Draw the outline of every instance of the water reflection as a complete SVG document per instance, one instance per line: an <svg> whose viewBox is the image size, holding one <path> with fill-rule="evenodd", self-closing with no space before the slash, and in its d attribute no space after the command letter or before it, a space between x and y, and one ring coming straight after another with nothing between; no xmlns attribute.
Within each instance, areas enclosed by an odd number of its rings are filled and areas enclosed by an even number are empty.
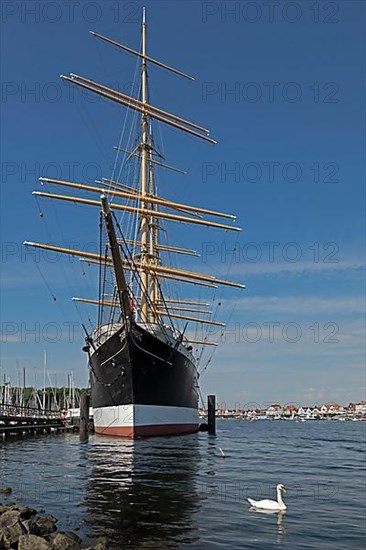
<svg viewBox="0 0 366 550"><path fill-rule="evenodd" d="M113 548L166 548L197 540L197 535L192 516L200 507L197 490L197 475L200 459L197 438L196 434L179 438L156 438L133 441L96 437L91 440L89 451L90 474L86 492L87 522L91 536L106 535L110 540Z"/></svg>
<svg viewBox="0 0 366 550"><path fill-rule="evenodd" d="M281 543L283 539L283 535L287 532L288 528L287 524L283 520L285 513L286 515L286 510L280 511L269 510L256 508L251 506L248 511L261 514L271 515L276 516L277 532L277 543Z"/></svg>

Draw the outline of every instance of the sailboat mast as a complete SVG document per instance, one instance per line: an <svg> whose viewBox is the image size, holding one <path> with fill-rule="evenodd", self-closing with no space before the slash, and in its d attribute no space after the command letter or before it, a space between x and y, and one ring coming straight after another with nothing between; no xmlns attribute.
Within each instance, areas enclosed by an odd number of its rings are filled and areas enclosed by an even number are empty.
<svg viewBox="0 0 366 550"><path fill-rule="evenodd" d="M147 163L148 157L148 134L147 111L143 109L142 116L142 132L141 155L141 207L143 210L147 208L146 196L148 191L147 187L148 183ZM147 105L147 74L146 51L146 23L145 8L143 8L142 35L142 74L141 85L142 103ZM146 267L149 262L148 245L149 222L147 215L142 213L140 218L141 220L141 261ZM142 290L141 305L141 310L142 322L149 322L148 294L149 290L148 270L143 267L141 275Z"/></svg>
<svg viewBox="0 0 366 550"><path fill-rule="evenodd" d="M47 353L44 349L44 363L43 382L43 393L42 408L44 412L46 408L46 382L47 362Z"/></svg>

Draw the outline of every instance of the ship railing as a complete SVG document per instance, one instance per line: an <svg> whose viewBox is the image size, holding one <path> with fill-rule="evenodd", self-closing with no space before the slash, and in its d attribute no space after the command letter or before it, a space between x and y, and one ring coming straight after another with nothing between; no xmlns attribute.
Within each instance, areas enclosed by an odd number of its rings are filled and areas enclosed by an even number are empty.
<svg viewBox="0 0 366 550"><path fill-rule="evenodd" d="M95 328L91 334L91 338L96 345L101 345L105 341L113 334L122 328L123 324L121 323L115 323L111 324L106 324Z"/></svg>

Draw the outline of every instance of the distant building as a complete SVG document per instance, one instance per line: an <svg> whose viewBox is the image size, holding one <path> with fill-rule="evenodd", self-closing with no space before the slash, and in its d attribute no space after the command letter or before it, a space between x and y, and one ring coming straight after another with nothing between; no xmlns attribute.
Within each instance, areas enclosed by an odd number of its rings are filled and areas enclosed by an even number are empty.
<svg viewBox="0 0 366 550"><path fill-rule="evenodd" d="M288 417L292 417L298 413L298 409L295 405L289 404L291 405L286 405L283 410L283 416Z"/></svg>
<svg viewBox="0 0 366 550"><path fill-rule="evenodd" d="M323 406L325 409L325 413L323 414L329 415L329 416L341 414L345 412L345 408L337 403L331 403Z"/></svg>
<svg viewBox="0 0 366 550"><path fill-rule="evenodd" d="M283 410L281 405L277 404L272 404L266 411L266 416L270 418L279 418Z"/></svg>
<svg viewBox="0 0 366 550"><path fill-rule="evenodd" d="M366 401L362 401L359 403L355 404L355 413L358 414L366 414Z"/></svg>
<svg viewBox="0 0 366 550"><path fill-rule="evenodd" d="M312 407L300 407L298 410L298 416L303 419L307 419L312 420L320 419L323 414L325 414L326 409L320 408L318 406L314 406Z"/></svg>

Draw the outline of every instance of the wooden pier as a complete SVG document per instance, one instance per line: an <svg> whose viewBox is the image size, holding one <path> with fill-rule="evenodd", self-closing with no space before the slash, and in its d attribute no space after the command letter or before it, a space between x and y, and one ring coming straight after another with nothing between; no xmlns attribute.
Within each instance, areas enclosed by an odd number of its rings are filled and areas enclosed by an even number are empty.
<svg viewBox="0 0 366 550"><path fill-rule="evenodd" d="M47 411L29 407L22 407L15 405L0 405L0 438L4 439L9 436L16 435L50 433L54 431L64 430L66 426L66 421L63 414L58 411Z"/></svg>

